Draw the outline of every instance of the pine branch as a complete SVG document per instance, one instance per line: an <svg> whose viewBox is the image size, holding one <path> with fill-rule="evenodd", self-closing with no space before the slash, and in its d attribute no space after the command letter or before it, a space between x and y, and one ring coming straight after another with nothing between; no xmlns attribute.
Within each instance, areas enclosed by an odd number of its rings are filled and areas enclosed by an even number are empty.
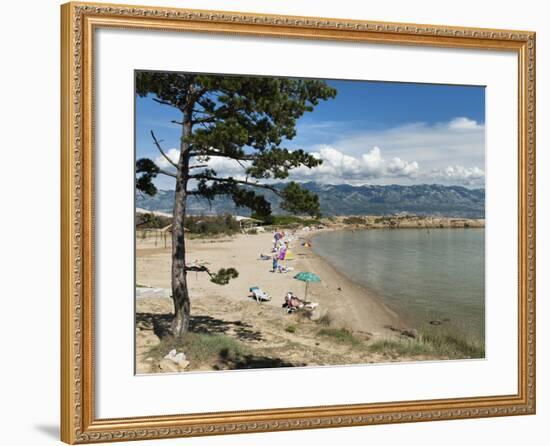
<svg viewBox="0 0 550 446"><path fill-rule="evenodd" d="M212 273L206 266L202 265L194 265L190 266L185 266L185 271L201 272L205 272L210 276L210 281L219 285L225 285L232 279L237 278L239 274L236 269L232 268L224 268L220 269L217 273Z"/></svg>
<svg viewBox="0 0 550 446"><path fill-rule="evenodd" d="M212 274L206 266L202 265L194 265L190 266L185 266L185 271L200 272L206 272L210 277L214 276Z"/></svg>
<svg viewBox="0 0 550 446"><path fill-rule="evenodd" d="M153 139L155 145L165 159L173 166L177 168L178 167L177 164L172 161L167 155L162 148L160 144L161 141L158 141L153 131L151 130L150 132Z"/></svg>
<svg viewBox="0 0 550 446"><path fill-rule="evenodd" d="M194 91L191 92L191 101L189 102L195 102L203 96L208 90L208 88L206 87L201 88L201 89ZM191 90L193 89L192 87Z"/></svg>
<svg viewBox="0 0 550 446"><path fill-rule="evenodd" d="M213 176L201 174L194 175L190 175L189 178L201 180L211 181L229 184L241 184L264 189L269 190L273 192L280 197L282 196L280 191L274 187L266 184L252 182L245 180L239 180L232 178L221 178Z"/></svg>
<svg viewBox="0 0 550 446"><path fill-rule="evenodd" d="M195 119L191 122L194 124L200 124L211 123L216 122L219 118L212 116L211 116L207 118L201 118Z"/></svg>
<svg viewBox="0 0 550 446"><path fill-rule="evenodd" d="M173 178L177 178L177 175L174 173L159 168L158 171L158 173L168 176L172 177Z"/></svg>
<svg viewBox="0 0 550 446"><path fill-rule="evenodd" d="M189 152L191 157L223 157L228 158L239 161L253 161L257 156L244 154L236 156L238 155L227 154L219 152L208 150L201 150L200 152L196 151Z"/></svg>
<svg viewBox="0 0 550 446"><path fill-rule="evenodd" d="M161 100L153 97L152 100L158 103L163 105L174 106L174 104L168 101Z"/></svg>

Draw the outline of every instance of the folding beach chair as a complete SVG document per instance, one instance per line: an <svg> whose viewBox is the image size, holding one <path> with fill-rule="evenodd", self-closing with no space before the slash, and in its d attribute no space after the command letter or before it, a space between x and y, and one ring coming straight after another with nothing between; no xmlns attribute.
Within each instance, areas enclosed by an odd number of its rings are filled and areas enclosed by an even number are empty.
<svg viewBox="0 0 550 446"><path fill-rule="evenodd" d="M252 293L252 297L259 303L261 302L270 301L271 297L265 292L258 287L252 287L248 290Z"/></svg>

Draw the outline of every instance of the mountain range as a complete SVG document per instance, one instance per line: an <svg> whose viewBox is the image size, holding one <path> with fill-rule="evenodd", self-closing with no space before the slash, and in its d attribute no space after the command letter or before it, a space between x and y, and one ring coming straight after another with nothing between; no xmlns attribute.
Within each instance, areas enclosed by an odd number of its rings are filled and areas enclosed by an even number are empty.
<svg viewBox="0 0 550 446"><path fill-rule="evenodd" d="M426 184L406 186L396 185L372 185L354 186L345 184L333 185L310 182L302 183L303 187L318 195L323 216L340 215L389 215L403 213L421 215L434 215L450 217L484 218L485 210L485 189L470 189L460 186L447 186L436 184ZM250 215L250 210L243 208L236 208L230 198L222 196L210 202L193 196L188 199L187 210L190 215L216 215L228 213L243 215ZM153 211L172 212L174 196L174 190L160 190L152 197L138 193L136 197L136 207ZM279 207L280 199L272 192L266 191L264 195L271 204L273 214L285 214ZM286 184L280 183L273 186L282 189Z"/></svg>

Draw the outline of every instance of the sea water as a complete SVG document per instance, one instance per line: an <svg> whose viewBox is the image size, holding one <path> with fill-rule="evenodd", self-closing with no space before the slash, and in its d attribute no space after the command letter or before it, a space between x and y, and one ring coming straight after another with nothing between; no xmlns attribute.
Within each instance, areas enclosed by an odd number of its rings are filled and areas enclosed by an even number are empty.
<svg viewBox="0 0 550 446"><path fill-rule="evenodd" d="M355 282L362 284L380 297L412 326L446 324L481 342L484 338L485 324L485 242L484 229L477 228L457 229L439 229L380 229L356 231L335 231L317 235L312 242L314 251Z"/></svg>

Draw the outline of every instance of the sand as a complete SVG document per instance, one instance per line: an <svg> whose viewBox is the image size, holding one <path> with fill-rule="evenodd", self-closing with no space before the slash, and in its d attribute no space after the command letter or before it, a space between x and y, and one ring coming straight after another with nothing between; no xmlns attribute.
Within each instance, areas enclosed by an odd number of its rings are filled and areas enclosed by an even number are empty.
<svg viewBox="0 0 550 446"><path fill-rule="evenodd" d="M405 329L403 321L369 290L354 283L313 252L311 248L301 246L304 240L311 240L315 233L298 230L290 248L296 260L282 262L294 270L287 273L272 273L272 260L259 260L261 253L269 255L272 247L272 233L265 233L208 239L187 239L187 262L204 261L212 272L224 267L234 267L239 273L239 277L222 286L212 283L206 273L188 272L188 283L191 299L192 326L209 333L223 333L245 343L257 353L269 366L290 365L326 365L377 362L392 360L404 361L410 358L381 355L350 347L318 336L320 324L314 321L328 316L331 328L344 328L370 342L399 336L391 327ZM137 240L136 282L139 286L136 306L138 317L136 332L137 366L138 374L170 370L159 370L147 356L150 348L159 342L151 328L153 318L169 319L173 308L170 297L170 240L157 239ZM321 282L309 284L307 300L320 304L313 313L312 320L289 314L281 307L286 293L292 290L300 299L304 297L305 283L292 278L299 271L313 272L321 277ZM249 291L250 286L258 286L272 297L272 301L258 303L251 298ZM292 334L285 330L290 325L298 326L298 330ZM191 365L190 369L208 370L209 367ZM269 361L280 361L269 365Z"/></svg>
<svg viewBox="0 0 550 446"><path fill-rule="evenodd" d="M272 296L272 300L263 304L280 308L288 291L292 291L300 298L304 298L305 284L293 278L296 273L302 271L313 272L321 277L321 282L309 284L307 300L319 302L318 314L322 315L328 311L334 319L337 326L378 335L391 333L385 326L402 326L401 319L370 291L354 283L313 252L311 248L301 246L303 239L311 239L312 232L297 231L295 240L291 245L295 260L281 262L295 270L288 273L271 273L272 260L259 260L260 252L269 255L272 244L272 234L266 233L251 235L240 234L236 236L217 239L196 239L187 241L187 255L188 263L195 260L206 261L209 269L214 272L223 267L235 267L239 273L239 277L222 286L210 282L208 275L204 273L188 272L188 283L192 301L206 295L219 296L235 302L249 301L249 287L258 286ZM137 252L137 284L170 290L170 247L164 249L164 242L158 239L156 248L153 239L141 244L138 239Z"/></svg>

